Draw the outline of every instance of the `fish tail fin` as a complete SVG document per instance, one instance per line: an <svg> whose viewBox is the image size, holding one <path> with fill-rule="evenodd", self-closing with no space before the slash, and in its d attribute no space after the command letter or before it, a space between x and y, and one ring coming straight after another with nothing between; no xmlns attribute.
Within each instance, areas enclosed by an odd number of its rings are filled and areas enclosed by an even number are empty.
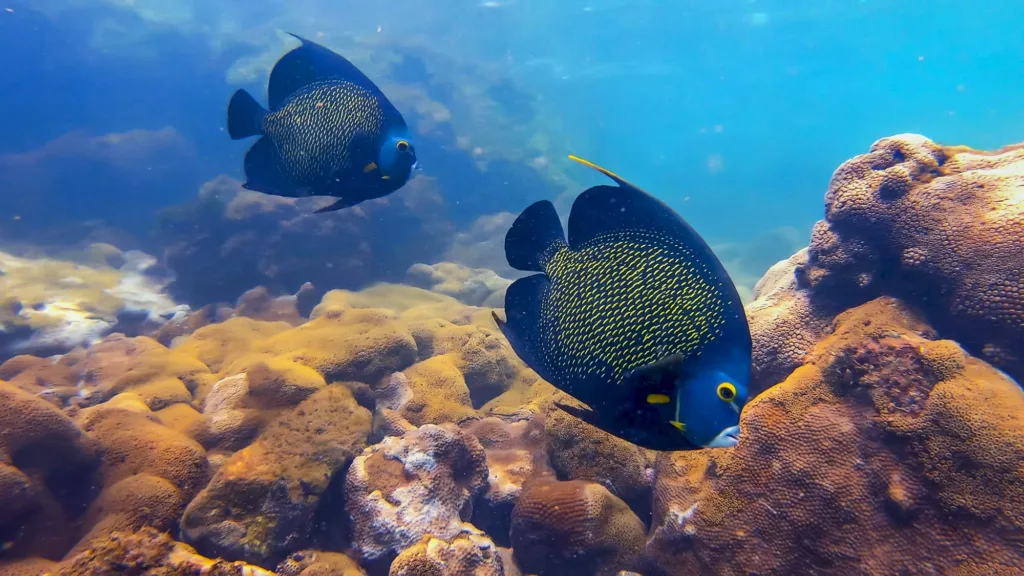
<svg viewBox="0 0 1024 576"><path fill-rule="evenodd" d="M505 237L505 251L508 264L515 269L524 271L543 272L546 264L554 254L566 247L564 231L554 206L550 201L544 200L536 202L525 209L514 222Z"/></svg>
<svg viewBox="0 0 1024 576"><path fill-rule="evenodd" d="M228 107L228 132L231 138L236 140L263 134L263 122L268 112L245 90L239 89L233 94Z"/></svg>

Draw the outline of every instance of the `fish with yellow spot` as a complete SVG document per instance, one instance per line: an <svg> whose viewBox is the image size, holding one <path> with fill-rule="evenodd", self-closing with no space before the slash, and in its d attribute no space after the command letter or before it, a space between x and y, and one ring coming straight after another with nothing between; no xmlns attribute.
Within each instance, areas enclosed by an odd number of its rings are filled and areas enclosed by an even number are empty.
<svg viewBox="0 0 1024 576"><path fill-rule="evenodd" d="M340 199L317 212L335 211L395 192L408 181L418 160L403 117L377 86L348 60L320 45L293 34L302 44L283 56L271 71L268 89L269 110L265 109L245 90L236 91L228 105L228 133L233 140L261 135L244 157L245 189L285 197L330 196Z"/></svg>
<svg viewBox="0 0 1024 576"><path fill-rule="evenodd" d="M559 408L611 434L645 448L664 451L734 446L739 440L739 415L747 399L751 368L751 338L739 294L721 263L697 232L664 203L611 172L572 155L570 158L602 172L618 184L592 186L577 197L568 216L568 242L554 206L548 201L535 202L520 214L505 236L505 257L512 268L539 273L516 280L505 292L505 321L494 312L493 317L519 357L547 381L587 405L586 409L559 403Z"/></svg>

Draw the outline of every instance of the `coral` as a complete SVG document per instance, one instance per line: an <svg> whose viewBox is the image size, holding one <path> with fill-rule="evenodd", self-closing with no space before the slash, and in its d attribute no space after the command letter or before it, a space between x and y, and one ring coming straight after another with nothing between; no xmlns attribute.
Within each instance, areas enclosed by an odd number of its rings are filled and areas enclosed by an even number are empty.
<svg viewBox="0 0 1024 576"><path fill-rule="evenodd" d="M366 576L366 574L353 559L340 553L311 550L303 550L292 554L277 567L277 575L282 576Z"/></svg>
<svg viewBox="0 0 1024 576"><path fill-rule="evenodd" d="M527 573L541 575L610 575L633 566L644 545L645 526L626 504L600 485L578 480L560 482L543 479L527 486L513 511L511 537L515 557L520 567Z"/></svg>
<svg viewBox="0 0 1024 576"><path fill-rule="evenodd" d="M551 464L560 478L571 480L588 480L601 484L632 507L635 512L645 517L649 515L653 474L654 452L639 447L602 431L556 408L549 410L545 423Z"/></svg>
<svg viewBox="0 0 1024 576"><path fill-rule="evenodd" d="M803 362L805 356L826 332L834 317L842 309L820 296L814 298L803 281L802 273L807 263L807 249L802 249L788 259L773 265L756 285L753 294L754 300L745 307L753 346L752 357L753 370L751 382L751 397L784 379Z"/></svg>
<svg viewBox="0 0 1024 576"><path fill-rule="evenodd" d="M507 545L513 509L526 483L543 478L555 478L545 448L544 417L521 417L512 415L501 418L491 416L469 423L466 430L476 436L485 450L488 472L488 489L474 502L472 522L492 537L497 544Z"/></svg>
<svg viewBox="0 0 1024 576"><path fill-rule="evenodd" d="M444 212L444 203L431 177L416 177L396 193L349 209L328 214L313 214L322 198L287 199L243 190L237 181L222 175L202 186L197 202L163 210L161 218L161 243L167 247L163 258L176 275L169 292L189 303L230 302L254 286L264 286L271 294L293 294L304 284L359 289L379 280L399 280L413 263L435 260L446 247L453 231Z"/></svg>
<svg viewBox="0 0 1024 576"><path fill-rule="evenodd" d="M1015 146L993 152L982 152L959 146L942 146L919 135L905 134L875 141L869 152L847 161L834 172L825 200L826 216L813 230L805 279L814 294L845 295L848 304L857 304L885 293L923 306L934 328L966 345L972 352L1024 380L1024 267L1020 266L1024 251L1024 146Z"/></svg>
<svg viewBox="0 0 1024 576"><path fill-rule="evenodd" d="M190 356L165 347L149 337L127 338L119 334L114 334L88 349L81 359L72 366L78 375L79 394L82 398L79 406L88 406L104 402L121 393L130 392L137 394L151 410L158 410L175 403L192 402L192 392L209 385L214 378L206 365Z"/></svg>
<svg viewBox="0 0 1024 576"><path fill-rule="evenodd" d="M488 473L484 449L474 436L450 424L428 425L410 429L400 436L388 436L379 443L369 447L355 459L347 474L345 489L346 507L353 519L353 547L366 559L371 561L394 556L414 545L428 534L450 543L461 534L479 532L467 522L472 512L472 500L488 487Z"/></svg>
<svg viewBox="0 0 1024 576"><path fill-rule="evenodd" d="M967 354L952 341L928 339L935 332L903 304L884 297L845 312L836 318L834 331L815 346L796 372L749 403L742 414L743 438L734 449L671 453L659 458L655 495L654 528L647 549L645 574L713 573L717 574L782 573L848 574L945 573L998 574L1024 571L1019 538L1024 522L1024 391L1002 373Z"/></svg>
<svg viewBox="0 0 1024 576"><path fill-rule="evenodd" d="M405 419L414 425L433 424L452 422L458 423L478 417L472 407L468 388L463 375L447 357L435 356L414 365L402 372L394 373L386 383L374 389L379 407L396 411Z"/></svg>
<svg viewBox="0 0 1024 576"><path fill-rule="evenodd" d="M0 574L7 576L48 576L54 574L59 566L59 564L51 560L41 558L31 557L6 562L0 561Z"/></svg>
<svg viewBox="0 0 1024 576"><path fill-rule="evenodd" d="M97 442L102 458L101 474L104 486L110 487L123 480L139 474L148 474L165 479L178 490L182 499L188 501L210 480L210 472L204 449L194 440L162 424L157 417L146 411L127 409L107 403L83 412L79 418L79 424L86 433Z"/></svg>
<svg viewBox="0 0 1024 576"><path fill-rule="evenodd" d="M182 521L183 538L208 554L231 559L241 559L264 566L273 566L289 554L307 544L314 515L333 478L365 447L370 429L370 413L358 405L346 387L335 385L320 390L272 422L253 443L233 454L218 470L209 484L186 508Z"/></svg>
<svg viewBox="0 0 1024 576"><path fill-rule="evenodd" d="M407 284L450 296L468 305L475 306L503 307L505 291L512 281L499 276L492 270L481 268L471 268L451 262L442 262L432 265L416 264L409 268L406 277Z"/></svg>
<svg viewBox="0 0 1024 576"><path fill-rule="evenodd" d="M173 540L166 534L151 528L145 528L135 533L119 532L110 533L106 540L100 542L63 563L57 574L61 576L103 576L109 574L117 574L127 576L191 576L199 574L206 576L275 576L272 572L240 562L228 562L218 559L212 559L201 556L191 547Z"/></svg>
<svg viewBox="0 0 1024 576"><path fill-rule="evenodd" d="M122 253L117 268L105 264L89 265L80 262L43 257L27 258L0 252L0 294L4 295L0 308L0 360L19 354L49 355L63 353L81 345L90 345L114 330L139 333L157 328L171 318L184 313L188 308L176 304L162 292L169 279L161 273L154 258L137 251Z"/></svg>
<svg viewBox="0 0 1024 576"><path fill-rule="evenodd" d="M449 542L426 535L416 544L406 549L396 557L390 568L389 576L505 576L504 558L490 539L480 531L465 531Z"/></svg>
<svg viewBox="0 0 1024 576"><path fill-rule="evenodd" d="M0 381L0 537L4 550L18 556L42 556L53 559L60 558L74 541L72 524L83 512L93 496L99 458L96 443L79 429L73 421L47 401Z"/></svg>
<svg viewBox="0 0 1024 576"><path fill-rule="evenodd" d="M81 536L76 545L65 557L73 557L108 538L112 532L134 532L148 526L162 531L170 531L174 529L184 509L186 502L180 490L166 479L143 473L126 477L105 489L91 504L81 523Z"/></svg>

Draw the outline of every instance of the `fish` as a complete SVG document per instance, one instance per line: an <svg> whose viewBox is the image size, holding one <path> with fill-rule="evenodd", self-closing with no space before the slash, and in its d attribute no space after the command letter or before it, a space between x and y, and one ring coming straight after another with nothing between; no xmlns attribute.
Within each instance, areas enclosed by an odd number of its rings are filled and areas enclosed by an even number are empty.
<svg viewBox="0 0 1024 576"><path fill-rule="evenodd" d="M230 100L227 113L228 134L234 140L261 136L246 153L244 161L246 180L242 186L248 190L285 197L331 196L339 199L315 213L333 212L393 193L406 184L417 164L416 152L403 116L372 81L344 57L310 40L291 33L302 45L283 55L271 71L268 88L268 111L243 89L237 90Z"/></svg>
<svg viewBox="0 0 1024 576"><path fill-rule="evenodd" d="M574 200L567 220L568 240L554 205L546 199L533 203L520 214L504 236L505 259L513 269L537 273L517 279L506 289L503 321L495 310L491 316L517 355L542 378L586 406L558 400L555 406L588 424L641 447L661 452L735 446L740 440L739 416L747 400L751 373L751 338L740 296L724 267L699 234L666 204L612 172L571 154L569 158L602 173L617 184L589 187Z"/></svg>

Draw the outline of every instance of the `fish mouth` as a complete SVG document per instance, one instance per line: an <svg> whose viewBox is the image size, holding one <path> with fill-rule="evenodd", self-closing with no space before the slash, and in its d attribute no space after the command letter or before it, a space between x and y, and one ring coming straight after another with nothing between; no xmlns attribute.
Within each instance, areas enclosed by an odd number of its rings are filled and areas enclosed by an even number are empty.
<svg viewBox="0 0 1024 576"><path fill-rule="evenodd" d="M724 429L710 442L704 446L708 448L719 448L736 446L739 440L740 434L740 428L738 424Z"/></svg>

